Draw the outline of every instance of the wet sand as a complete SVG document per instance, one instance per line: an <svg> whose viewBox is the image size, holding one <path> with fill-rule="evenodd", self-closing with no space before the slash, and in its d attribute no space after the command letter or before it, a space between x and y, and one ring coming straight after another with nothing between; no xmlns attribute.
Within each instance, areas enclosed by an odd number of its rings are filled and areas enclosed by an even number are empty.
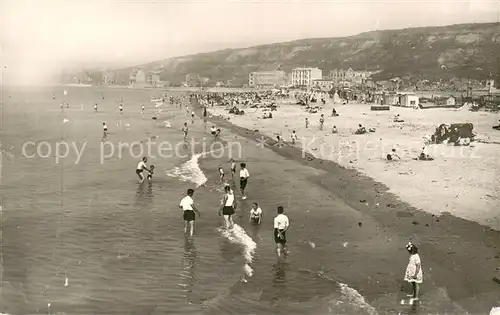
<svg viewBox="0 0 500 315"><path fill-rule="evenodd" d="M385 186L353 169L346 168L334 162L318 159L307 153L304 158L301 149L292 147L279 148L269 145L266 150L273 153L252 152L249 157L253 166L258 164L259 159L275 159L277 163L256 175L260 184L273 187L273 195L276 202L286 203L285 196L297 196L301 202L293 203L295 221L304 224L318 224L317 236L329 239L323 249L327 265L344 278L346 283L360 292L378 310L386 310L390 313L401 311L397 307L397 296L408 257L404 247L410 240L419 246L425 277L422 287L422 304L420 310L423 315L436 308L442 313L447 312L457 313L458 308L473 314L487 314L493 306L498 306L500 286L491 279L499 274L500 252L500 232L478 224L446 214L439 216L417 209L402 201ZM263 137L271 144L275 141L261 133L237 126L226 120L215 117L209 119L231 137L245 138L245 146L252 147ZM306 211L303 207L304 202L325 211L331 211L331 215L311 221L297 216ZM427 304L447 299L451 302L434 308ZM312 187L317 188L320 195L311 195L308 190ZM338 251L343 242L354 243ZM267 198L267 192L253 187ZM258 181L254 175L252 182Z"/></svg>

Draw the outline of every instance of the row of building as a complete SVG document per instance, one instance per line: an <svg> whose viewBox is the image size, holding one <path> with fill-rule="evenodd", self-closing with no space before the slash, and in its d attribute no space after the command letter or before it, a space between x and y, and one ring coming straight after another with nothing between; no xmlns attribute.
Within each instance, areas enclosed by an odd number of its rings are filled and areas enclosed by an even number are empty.
<svg viewBox="0 0 500 315"><path fill-rule="evenodd" d="M121 80L120 82L113 72L108 72L103 74L102 83L109 85L127 85L125 84L140 86L160 86L164 84L160 79L159 75L160 71L154 71L146 72L141 69L135 69L128 77L128 81Z"/></svg>
<svg viewBox="0 0 500 315"><path fill-rule="evenodd" d="M368 71L356 71L351 68L346 70L340 69L331 70L328 76L323 76L323 71L318 68L303 68L294 68L290 74L288 74L281 70L271 71L265 71L253 72L249 74L248 85L251 87L262 87L266 88L273 87L294 86L315 87L322 89L328 90L336 86L342 86L349 87L353 85L363 84L368 81L372 73Z"/></svg>

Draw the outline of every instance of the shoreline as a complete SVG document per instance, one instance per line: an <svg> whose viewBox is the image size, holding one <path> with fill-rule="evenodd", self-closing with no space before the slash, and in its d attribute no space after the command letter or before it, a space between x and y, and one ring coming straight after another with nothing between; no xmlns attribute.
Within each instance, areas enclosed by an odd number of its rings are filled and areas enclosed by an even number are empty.
<svg viewBox="0 0 500 315"><path fill-rule="evenodd" d="M500 162L496 158L500 153L500 133L488 127L495 119L494 115L486 113L472 113L462 110L452 110L440 109L420 111L397 107L385 112L370 111L370 106L355 104L344 106L336 106L341 117L326 117L324 132L318 129L317 120L321 111L316 114L305 113L303 108L295 105L282 104L272 119L261 119L260 115L266 112L251 108L242 116L228 114L223 107L213 107L209 109L214 116L229 117L232 124L251 130L256 130L269 137L274 138L280 133L286 141L292 130L296 130L299 140L295 146L316 158L337 163L348 169L352 168L385 185L396 195L413 206L436 215L446 212L458 217L476 222L494 229L500 229L500 217L497 210L500 206L498 186L500 178ZM423 138L433 133L439 124L461 122L473 122L474 128L473 132L478 134L476 141L469 146L459 147L441 144L427 146L428 153L436 159L430 162L415 161L414 158L422 151ZM368 127L374 127L376 131L361 135L354 135L354 128L358 123ZM388 162L385 157L392 148L396 148L401 161ZM398 124L392 121L393 114L400 114L404 121ZM338 134L332 134L329 129L334 123L338 129ZM308 129L304 127L304 118L309 118L311 125ZM328 103L323 111L328 116L332 105ZM287 143L280 151L287 150L291 143Z"/></svg>
<svg viewBox="0 0 500 315"><path fill-rule="evenodd" d="M402 201L383 184L353 169L346 168L333 161L317 158L308 153L303 157L301 148L293 147L278 148L272 145L277 141L262 133L244 128L219 117L207 117L207 120L227 130L232 134L242 137L254 143L262 137L268 141L268 149L288 160L323 171L325 175L309 177L310 182L337 196L353 209L369 220L374 220L390 234L393 241L399 240L402 246L410 239L421 248L424 268L433 270L422 293L429 292L436 286L447 288L450 299L458 303L471 313L488 313L490 309L498 304L498 292L499 286L492 278L500 276L500 232L471 221L464 220L447 213L438 216L416 208ZM363 288L371 292L367 297L372 299L378 294L378 298L388 292L374 288ZM384 279L367 265L363 273L370 271L369 277ZM400 250L389 253L389 255L401 255ZM195 106L198 114L202 111L200 106ZM371 234L370 239L378 237Z"/></svg>

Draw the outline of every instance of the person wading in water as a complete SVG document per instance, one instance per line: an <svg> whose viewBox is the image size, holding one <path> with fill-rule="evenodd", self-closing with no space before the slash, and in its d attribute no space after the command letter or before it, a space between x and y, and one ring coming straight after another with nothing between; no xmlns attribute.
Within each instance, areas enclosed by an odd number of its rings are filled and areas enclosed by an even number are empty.
<svg viewBox="0 0 500 315"><path fill-rule="evenodd" d="M232 215L234 215L237 204L233 193L230 187L231 186L225 186L224 191L225 189L225 193L222 199L220 211L219 209L219 215L223 215L225 221L226 229L230 229L233 227L234 223L232 219Z"/></svg>
<svg viewBox="0 0 500 315"><path fill-rule="evenodd" d="M183 211L184 227L184 232L187 236L189 227L190 231L191 238L194 234L195 216L195 211L199 218L200 216L200 212L194 204L193 196L195 191L192 189L187 189L187 195L180 201L179 208Z"/></svg>

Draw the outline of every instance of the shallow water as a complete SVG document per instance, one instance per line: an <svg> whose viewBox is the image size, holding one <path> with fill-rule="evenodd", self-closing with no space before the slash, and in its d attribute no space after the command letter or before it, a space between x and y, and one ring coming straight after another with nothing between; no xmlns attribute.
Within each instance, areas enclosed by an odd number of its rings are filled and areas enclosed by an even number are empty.
<svg viewBox="0 0 500 315"><path fill-rule="evenodd" d="M348 217L341 213L346 205L306 182L305 178L316 171L280 159L270 152L258 152L254 145L244 144L245 161L251 163L250 199L257 197L265 212L263 226L250 226L244 213L254 200L243 201L235 217L238 224L232 232L221 230L222 221L217 215L221 186L217 177L217 164L227 166L228 156L219 158L189 154L189 149L179 148L186 157L149 158L156 168L152 184L138 185L134 169L143 152L132 157L127 147L118 148L118 142L145 141L155 135L174 144L182 143L181 126L186 119L186 111L166 104L157 123L150 117L158 108L148 99L160 92L67 87L68 95L63 97L63 88L46 89L6 91L4 96L2 138L3 263L0 311L12 314L200 314L358 314L397 313L401 311L393 279L386 283L388 295L372 298L378 306L372 306L350 285L358 287L364 281L353 278L368 256L381 266L386 263L376 261L377 256L363 248L363 235L352 232L347 242L341 230L356 224L356 216ZM47 141L53 145L60 139L87 146L77 164L78 153L72 152L57 165L53 151L47 158L25 158L21 151L25 141ZM286 262L276 260L272 235L273 209L279 204L285 205L291 219L290 247L291 255ZM182 215L177 205L186 190L198 186L194 198L203 214L196 222L196 236L191 240L184 238ZM198 119L189 123L190 135L198 139L203 138L207 127ZM108 148L102 142L101 121L106 121L109 127ZM118 101L123 96L125 113L118 115ZM69 109L60 110L62 98L71 105ZM200 143L194 150L198 153L208 150ZM436 303L430 311L442 310L443 303ZM99 113L93 113L93 101L99 102ZM403 273L407 257L403 256L400 262ZM146 104L146 114L142 116L139 109ZM110 156L101 160L102 151ZM224 132L225 140L233 138ZM401 278L396 271L394 279Z"/></svg>

